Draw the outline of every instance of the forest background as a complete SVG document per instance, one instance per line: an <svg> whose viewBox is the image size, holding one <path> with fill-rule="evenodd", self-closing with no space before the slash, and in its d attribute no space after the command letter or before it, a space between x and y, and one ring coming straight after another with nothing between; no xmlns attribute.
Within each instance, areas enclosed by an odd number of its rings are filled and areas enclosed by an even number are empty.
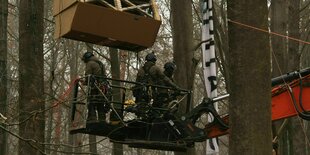
<svg viewBox="0 0 310 155"><path fill-rule="evenodd" d="M143 64L145 55L151 52L155 52L158 58L158 65L162 67L165 62L175 60L178 66L176 77L177 82L182 88L193 90L193 107L200 102L206 94L203 80L201 48L195 48L201 41L201 1L195 0L162 0L158 1L162 22L156 41L153 47L143 51L138 54L131 52L93 45L66 39L54 39L55 22L52 13L52 0L0 0L0 7L0 104L1 122L0 139L0 154L102 154L198 154L206 154L206 143L198 143L193 150L186 153L179 153L131 148L111 143L106 138L79 134L75 135L69 135L70 115L70 97L64 94L71 82L79 76L83 75L84 65L80 59L84 51L91 49L106 65L108 76L133 81L139 67ZM214 0L214 15L216 50L218 69L218 90L220 94L232 93L231 103L224 102L219 104L220 114L227 114L229 110L233 118L238 119L238 124L248 124L255 129L255 115L260 119L267 119L271 112L262 108L251 102L261 99L267 101L270 96L257 93L255 86L251 88L236 87L243 83L253 82L254 77L265 80L258 82L271 84L265 81L289 71L310 67L310 26L310 0L273 0L269 1L255 0L248 2L244 0L234 1ZM282 121L272 123L276 132L273 136L278 136L279 151L281 155L309 155L309 140L310 130L309 123L295 117L284 121L288 124L278 133ZM264 144L255 142L257 133L244 128L235 127L229 143L227 135L219 138L220 154L234 154L259 151L264 150L263 145L269 145L266 149L271 154L271 141ZM263 71L255 68L260 68L259 63L266 67ZM265 93L270 92L268 87L264 87ZM234 116L234 112L239 109L240 113ZM115 73L113 66L120 69ZM242 62L242 67L238 66L237 62ZM272 138L268 133L265 138ZM273 72L265 74L266 70ZM271 129L271 124L265 125ZM233 133L244 133L239 135Z"/></svg>

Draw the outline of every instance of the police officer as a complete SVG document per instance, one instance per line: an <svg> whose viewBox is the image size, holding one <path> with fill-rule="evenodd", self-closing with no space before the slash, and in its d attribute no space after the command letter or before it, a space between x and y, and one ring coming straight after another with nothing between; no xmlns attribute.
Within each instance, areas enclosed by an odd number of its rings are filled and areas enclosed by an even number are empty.
<svg viewBox="0 0 310 155"><path fill-rule="evenodd" d="M150 53L146 55L145 59L146 61L143 67L140 68L138 72L136 81L139 82L143 81L147 81L148 84L165 86L174 88L175 89L179 89L179 87L170 79L166 76L163 72L156 64L157 58L155 54L154 53ZM152 87L152 95L154 99L153 106L156 107L160 107L162 103L156 101L160 101L156 99L159 97L157 91L161 88ZM150 99L146 97L145 97L145 98ZM142 96L143 99L144 96Z"/></svg>
<svg viewBox="0 0 310 155"><path fill-rule="evenodd" d="M82 59L86 66L85 69L85 76L87 77L84 83L85 85L89 84L89 91L87 100L88 104L87 103L88 109L88 115L87 122L89 123L96 122L97 120L96 112L97 112L99 121L105 121L106 115L109 109L108 107L108 103L107 102L102 94L102 90L100 90L100 84L102 84L105 79L106 75L105 71L105 67L102 62L97 59L92 52L85 52L82 58Z"/></svg>
<svg viewBox="0 0 310 155"><path fill-rule="evenodd" d="M154 107L167 108L170 101L171 101L177 98L176 97L172 92L174 92L174 90L168 89L163 89L159 88L158 87L156 96L154 98ZM168 77L172 82L174 82L174 78L173 77L175 69L176 71L176 66L174 62L166 62L164 66L164 75ZM165 85L165 83L163 86L169 87L169 85Z"/></svg>
<svg viewBox="0 0 310 155"><path fill-rule="evenodd" d="M151 67L155 66L155 64L157 60L156 56L152 53L149 53L151 54L146 55L145 60L146 61L145 63L138 71L136 79L136 82L144 84L145 85L136 85L133 90L133 95L134 95L136 99L136 103L146 103L150 102L151 98L150 89L148 85L148 84L152 84L150 72L149 71Z"/></svg>
<svg viewBox="0 0 310 155"><path fill-rule="evenodd" d="M165 62L164 69L164 73L170 80L174 82L173 76L176 69L177 68L175 63L173 62L167 62L166 64Z"/></svg>

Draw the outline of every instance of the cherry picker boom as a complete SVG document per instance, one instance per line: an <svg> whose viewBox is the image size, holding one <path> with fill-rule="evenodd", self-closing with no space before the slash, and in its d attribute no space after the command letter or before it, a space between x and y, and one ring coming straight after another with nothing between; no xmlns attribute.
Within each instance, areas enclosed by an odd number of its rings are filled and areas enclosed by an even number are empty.
<svg viewBox="0 0 310 155"><path fill-rule="evenodd" d="M113 104L120 104L124 105L122 109L116 109L121 111L118 124L104 122L88 123L84 120L76 118L83 113L82 107L87 104L80 100L80 95L83 89L77 80L75 84L74 99L72 103L72 127L70 131L71 134L82 133L108 137L113 142L125 144L131 147L177 151L185 151L188 147L193 147L195 142L201 142L207 139L221 136L229 133L229 115L219 115L215 109L213 103L224 100L230 96L228 94L211 99L205 99L192 110L183 115L179 115L172 109L186 96L191 97L191 91L183 90L179 94L181 98L172 102L168 108L156 108L151 106L151 103L130 105L125 105L125 98L121 101L108 101L111 105L111 113L116 112ZM292 72L273 79L272 80L272 121L298 115L304 119L310 120L310 114L307 112L310 111L310 68L304 70ZM211 114L214 118L212 122L206 124L202 127L197 125L197 121L205 114ZM157 87L166 88L161 86L147 85L129 81L121 80L116 80L128 84L139 84L146 87ZM124 87L115 87L111 84L112 89L117 89L128 90ZM189 98L188 105L192 101ZM108 78L106 80L115 80ZM80 122L82 126L77 125Z"/></svg>

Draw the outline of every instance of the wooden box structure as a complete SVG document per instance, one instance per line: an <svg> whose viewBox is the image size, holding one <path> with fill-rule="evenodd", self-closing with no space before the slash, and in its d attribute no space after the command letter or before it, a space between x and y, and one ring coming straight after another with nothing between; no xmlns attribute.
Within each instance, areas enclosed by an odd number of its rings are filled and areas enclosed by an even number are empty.
<svg viewBox="0 0 310 155"><path fill-rule="evenodd" d="M87 2L76 0L54 0L54 14L56 25L55 34L55 38L59 38L62 37L94 44L127 50L132 51L140 51L152 46L154 43L161 23L154 0L116 0L112 1L104 0L92 0ZM151 14L149 14L147 10L150 10Z"/></svg>

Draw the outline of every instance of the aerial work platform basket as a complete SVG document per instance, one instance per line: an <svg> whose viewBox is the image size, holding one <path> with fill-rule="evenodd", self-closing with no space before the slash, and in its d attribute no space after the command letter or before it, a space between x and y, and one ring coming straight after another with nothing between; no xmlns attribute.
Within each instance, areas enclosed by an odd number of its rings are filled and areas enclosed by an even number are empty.
<svg viewBox="0 0 310 155"><path fill-rule="evenodd" d="M154 44L161 22L155 0L54 0L53 8L53 12L55 19L56 26L55 33L55 38L60 38L62 37L94 44L127 50L132 51L140 51L152 46Z"/></svg>

